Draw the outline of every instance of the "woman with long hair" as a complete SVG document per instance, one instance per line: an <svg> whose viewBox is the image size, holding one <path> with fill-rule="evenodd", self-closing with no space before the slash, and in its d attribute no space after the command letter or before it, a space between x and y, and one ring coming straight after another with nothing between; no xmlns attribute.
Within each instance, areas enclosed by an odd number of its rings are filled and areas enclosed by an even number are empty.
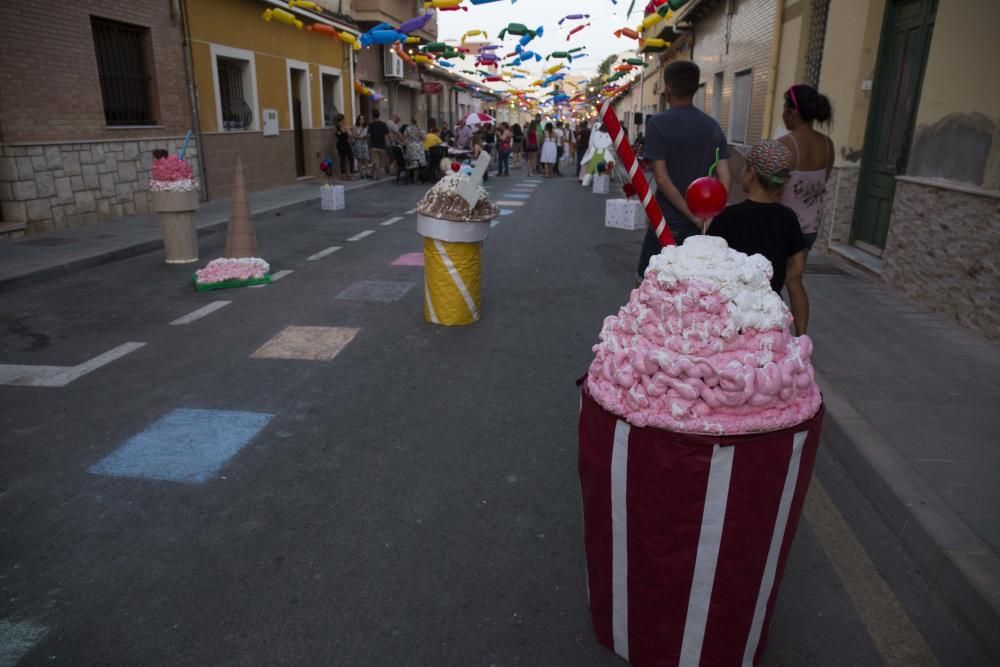
<svg viewBox="0 0 1000 667"><path fill-rule="evenodd" d="M498 159L497 176L509 176L510 164L510 159L512 148L512 140L513 136L508 124L505 122L500 125L497 135L497 153Z"/></svg>
<svg viewBox="0 0 1000 667"><path fill-rule="evenodd" d="M374 177L371 170L371 159L368 141L369 141L367 121L364 114L359 114L356 119L355 125L351 132L351 136L352 140L351 145L361 178L365 178Z"/></svg>
<svg viewBox="0 0 1000 667"><path fill-rule="evenodd" d="M780 202L794 211L798 217L808 253L817 238L823 215L827 182L832 171L835 157L834 147L831 138L813 128L815 124L829 124L832 118L832 111L829 99L812 87L804 84L795 84L785 92L783 118L788 134L778 139L789 148L793 157L793 168L783 191Z"/></svg>
<svg viewBox="0 0 1000 667"><path fill-rule="evenodd" d="M524 149L527 161L527 176L533 176L538 170L538 152L539 148L537 136L538 120L532 120L529 124L524 137Z"/></svg>
<svg viewBox="0 0 1000 667"><path fill-rule="evenodd" d="M540 153L540 162L544 165L547 179L553 176L553 171L558 159L558 148L554 125L550 122L545 125L542 147Z"/></svg>
<svg viewBox="0 0 1000 667"><path fill-rule="evenodd" d="M341 177L345 180L354 180L353 173L355 172L354 165L354 157L350 142L351 134L346 125L346 120L344 114L338 114L335 121L336 147L336 151L339 157Z"/></svg>
<svg viewBox="0 0 1000 667"><path fill-rule="evenodd" d="M410 172L410 179L411 183L416 182L416 175L418 170L426 166L426 156L423 148L424 132L419 126L415 118L411 118L411 123L401 130L404 141L404 148L403 152L406 165L406 169Z"/></svg>

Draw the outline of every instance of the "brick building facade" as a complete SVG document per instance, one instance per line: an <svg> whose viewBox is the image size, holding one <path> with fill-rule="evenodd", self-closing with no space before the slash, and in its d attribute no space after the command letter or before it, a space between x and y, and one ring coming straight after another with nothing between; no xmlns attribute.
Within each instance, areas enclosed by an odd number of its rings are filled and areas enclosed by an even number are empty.
<svg viewBox="0 0 1000 667"><path fill-rule="evenodd" d="M182 19L174 4L153 0L136 0L127 4L105 0L60 5L57 11L41 12L29 4L10 4L0 27L0 142L0 234L14 236L93 222L149 211L148 182L153 149L162 147L175 153L191 125L192 107L184 59ZM193 141L188 150L188 158L197 157L197 147Z"/></svg>
<svg viewBox="0 0 1000 667"><path fill-rule="evenodd" d="M763 137L770 80L773 76L771 59L774 37L775 4L773 0L741 0L737 2L696 2L687 13L678 16L678 21L690 23L693 33L690 58L701 68L702 88L695 103L719 122L731 144L753 144Z"/></svg>

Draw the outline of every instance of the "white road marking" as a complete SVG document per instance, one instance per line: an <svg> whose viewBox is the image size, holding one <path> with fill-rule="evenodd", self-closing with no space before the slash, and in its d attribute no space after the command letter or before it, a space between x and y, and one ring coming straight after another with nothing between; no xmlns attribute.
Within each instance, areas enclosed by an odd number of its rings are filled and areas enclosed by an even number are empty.
<svg viewBox="0 0 1000 667"><path fill-rule="evenodd" d="M372 234L376 232L373 230L366 230L355 235L347 239L348 242L353 242L361 240Z"/></svg>
<svg viewBox="0 0 1000 667"><path fill-rule="evenodd" d="M381 226L390 226L403 219L402 217L393 217L386 221L381 223L380 222Z"/></svg>
<svg viewBox="0 0 1000 667"><path fill-rule="evenodd" d="M499 206L523 206L525 202L523 201L505 200L501 200L494 203Z"/></svg>
<svg viewBox="0 0 1000 667"><path fill-rule="evenodd" d="M410 215L411 214L416 213L416 207L405 212L406 215Z"/></svg>
<svg viewBox="0 0 1000 667"><path fill-rule="evenodd" d="M141 342L130 342L121 345L76 366L61 367L57 366L9 365L0 364L0 385L51 387L63 387L77 379L114 361L146 345Z"/></svg>
<svg viewBox="0 0 1000 667"><path fill-rule="evenodd" d="M231 301L220 301L210 303L203 307L196 310L169 323L171 325L176 326L189 324L210 314L230 304Z"/></svg>
<svg viewBox="0 0 1000 667"><path fill-rule="evenodd" d="M271 283L275 282L290 274L294 272L293 270L286 270L288 269L276 272L271 275ZM250 288L262 288L267 286L267 284L262 284L258 285L251 285Z"/></svg>
<svg viewBox="0 0 1000 667"><path fill-rule="evenodd" d="M316 253L308 257L307 256L307 261L315 261L327 256L341 249L341 246L333 246Z"/></svg>
<svg viewBox="0 0 1000 667"><path fill-rule="evenodd" d="M498 219L493 219L495 220L491 221L490 226L492 228L498 226L502 222Z"/></svg>
<svg viewBox="0 0 1000 667"><path fill-rule="evenodd" d="M837 573L859 617L864 624L876 647L887 665L939 665L934 654L887 583L883 578L843 516L818 480L814 477L804 504L804 514L819 544Z"/></svg>

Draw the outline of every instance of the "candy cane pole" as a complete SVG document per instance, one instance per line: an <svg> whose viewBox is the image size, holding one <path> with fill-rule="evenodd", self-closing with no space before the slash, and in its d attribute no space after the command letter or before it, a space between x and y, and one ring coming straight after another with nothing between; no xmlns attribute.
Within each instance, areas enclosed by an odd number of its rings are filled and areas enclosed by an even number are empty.
<svg viewBox="0 0 1000 667"><path fill-rule="evenodd" d="M637 160L630 145L625 139L625 135L618 119L610 104L610 100L606 100L601 108L600 115L603 122L613 139L616 150L627 171L630 180L646 212L649 223L662 246L674 245L675 243L669 228L644 175L639 168Z"/></svg>

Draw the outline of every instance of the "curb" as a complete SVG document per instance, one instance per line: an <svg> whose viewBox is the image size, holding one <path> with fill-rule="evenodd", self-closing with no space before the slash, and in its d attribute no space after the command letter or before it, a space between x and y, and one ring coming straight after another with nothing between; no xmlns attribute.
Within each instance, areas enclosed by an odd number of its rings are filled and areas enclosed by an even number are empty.
<svg viewBox="0 0 1000 667"><path fill-rule="evenodd" d="M0 293L6 292L129 258L162 249L163 243L161 239L152 239L147 241L59 264L42 268L20 275L0 280ZM251 211L251 218L302 207L319 200L319 194ZM197 226L196 233L198 238L213 235L224 229L228 222L228 214L220 219L210 220ZM349 193L367 189L391 183L391 176L377 181L359 183L346 191Z"/></svg>
<svg viewBox="0 0 1000 667"><path fill-rule="evenodd" d="M934 590L940 594L950 609L980 643L990 658L1000 664L1000 560L960 518L933 489L825 379L817 371L816 380L822 388L828 411L823 438L835 456L861 488L893 533L903 544Z"/></svg>

